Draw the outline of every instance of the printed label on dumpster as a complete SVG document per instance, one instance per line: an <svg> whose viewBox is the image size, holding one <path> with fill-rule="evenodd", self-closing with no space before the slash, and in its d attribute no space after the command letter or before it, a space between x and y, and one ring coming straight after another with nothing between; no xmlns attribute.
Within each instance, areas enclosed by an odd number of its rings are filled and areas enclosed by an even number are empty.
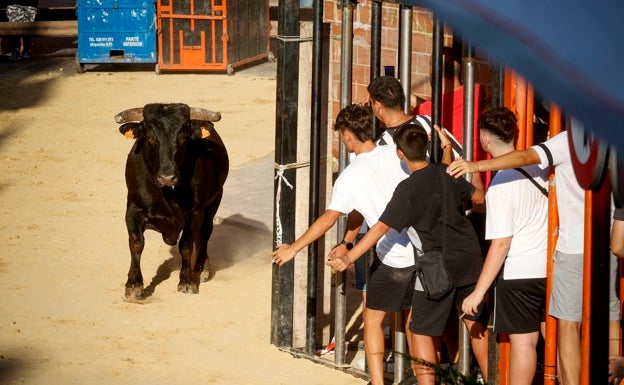
<svg viewBox="0 0 624 385"><path fill-rule="evenodd" d="M127 36L129 37L125 37L125 41L123 43L122 41L122 46L127 47L143 47L144 43L138 36Z"/></svg>
<svg viewBox="0 0 624 385"><path fill-rule="evenodd" d="M114 38L112 37L89 37L89 47L112 47L113 45Z"/></svg>

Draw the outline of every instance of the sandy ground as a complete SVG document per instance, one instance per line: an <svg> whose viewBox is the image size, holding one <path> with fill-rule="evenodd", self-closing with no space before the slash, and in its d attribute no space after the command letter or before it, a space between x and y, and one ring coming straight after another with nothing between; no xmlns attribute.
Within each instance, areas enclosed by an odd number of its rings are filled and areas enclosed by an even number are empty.
<svg viewBox="0 0 624 385"><path fill-rule="evenodd" d="M275 76L251 69L229 76L222 74L154 74L153 67L135 64L122 66L100 65L78 76L73 65L76 44L61 40L56 48L36 40L32 62L14 63L0 57L0 263L0 384L364 384L363 380L305 359L296 359L269 344L270 323L271 243L271 199L254 199L272 194L273 184L272 172L275 116ZM198 296L177 293L179 258L176 249L163 244L158 233L148 231L142 266L146 287L152 294L144 304L127 303L123 297L129 257L124 219L125 202L124 161L133 142L120 135L112 118L117 112L151 102L180 102L221 111L224 118L216 126L230 152L231 168L217 225L209 246L214 278L201 286Z"/></svg>

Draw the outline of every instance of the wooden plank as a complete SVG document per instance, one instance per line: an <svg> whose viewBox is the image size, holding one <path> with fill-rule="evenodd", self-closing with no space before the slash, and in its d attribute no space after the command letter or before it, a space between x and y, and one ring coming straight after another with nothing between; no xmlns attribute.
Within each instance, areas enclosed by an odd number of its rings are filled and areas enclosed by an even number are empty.
<svg viewBox="0 0 624 385"><path fill-rule="evenodd" d="M19 36L24 35L54 37L77 37L77 20L64 20L62 21L36 21L31 23L15 22L0 22L0 36Z"/></svg>

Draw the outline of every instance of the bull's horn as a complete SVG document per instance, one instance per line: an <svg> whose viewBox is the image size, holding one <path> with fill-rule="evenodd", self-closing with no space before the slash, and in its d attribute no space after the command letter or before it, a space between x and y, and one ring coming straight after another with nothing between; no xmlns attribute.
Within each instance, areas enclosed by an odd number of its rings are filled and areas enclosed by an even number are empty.
<svg viewBox="0 0 624 385"><path fill-rule="evenodd" d="M220 120L221 116L220 112L211 111L209 110L197 107L190 107L190 118L194 120L202 120L212 122L216 122Z"/></svg>
<svg viewBox="0 0 624 385"><path fill-rule="evenodd" d="M132 121L141 121L143 118L143 106L138 108L128 109L119 113L115 117L115 121L120 124Z"/></svg>

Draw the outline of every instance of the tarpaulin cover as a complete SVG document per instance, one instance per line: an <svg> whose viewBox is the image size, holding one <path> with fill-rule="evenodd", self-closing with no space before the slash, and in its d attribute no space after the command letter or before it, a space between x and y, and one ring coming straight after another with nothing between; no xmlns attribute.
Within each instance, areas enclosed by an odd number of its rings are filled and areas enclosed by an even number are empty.
<svg viewBox="0 0 624 385"><path fill-rule="evenodd" d="M624 150L624 20L624 0L585 1L571 0L405 0L402 4L429 8L446 23L448 27L473 43L479 52L486 54L492 62L508 66L530 81L539 95L560 105L564 113L573 115L583 122L586 128L593 131L600 137Z"/></svg>

